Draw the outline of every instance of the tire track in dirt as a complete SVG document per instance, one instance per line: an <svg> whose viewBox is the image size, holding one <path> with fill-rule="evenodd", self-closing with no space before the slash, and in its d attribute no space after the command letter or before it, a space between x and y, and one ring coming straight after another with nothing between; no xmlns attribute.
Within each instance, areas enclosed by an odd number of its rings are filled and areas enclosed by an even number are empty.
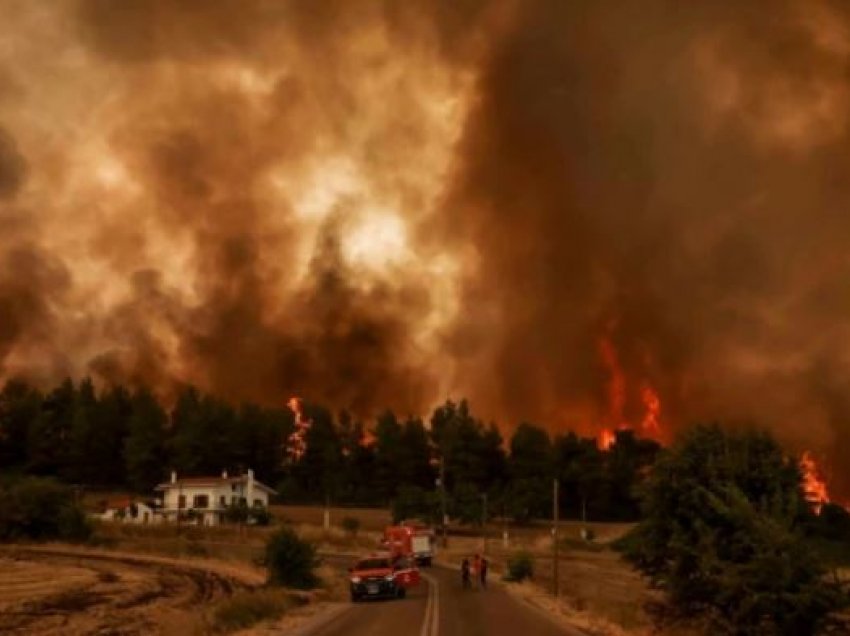
<svg viewBox="0 0 850 636"><path fill-rule="evenodd" d="M90 633L119 635L185 633L187 621L199 621L202 607L229 596L239 589L252 589L264 583L264 574L256 568L207 560L188 560L61 546L14 546L0 547L0 559L8 563L27 564L27 567L5 568L6 575L0 574L0 597L4 588L13 589L22 584L29 594L12 602L0 605L0 632L15 634L59 633L70 636ZM62 583L63 575L72 579Z"/></svg>

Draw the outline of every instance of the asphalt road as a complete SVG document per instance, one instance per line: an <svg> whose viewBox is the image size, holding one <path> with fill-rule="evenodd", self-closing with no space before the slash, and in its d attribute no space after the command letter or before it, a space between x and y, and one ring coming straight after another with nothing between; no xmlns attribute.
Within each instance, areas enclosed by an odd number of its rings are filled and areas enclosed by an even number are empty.
<svg viewBox="0 0 850 636"><path fill-rule="evenodd" d="M579 632L567 630L536 610L509 595L501 586L492 583L487 590L465 590L461 587L459 573L441 568L422 569L423 583L403 600L380 600L357 603L312 635L314 636L553 636L557 635L582 636Z"/></svg>

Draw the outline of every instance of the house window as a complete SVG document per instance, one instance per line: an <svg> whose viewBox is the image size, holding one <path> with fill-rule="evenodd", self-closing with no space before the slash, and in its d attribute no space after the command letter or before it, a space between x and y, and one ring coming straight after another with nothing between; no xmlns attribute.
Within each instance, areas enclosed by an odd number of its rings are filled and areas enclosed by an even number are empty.
<svg viewBox="0 0 850 636"><path fill-rule="evenodd" d="M208 495L195 495L193 498L193 508L200 509L204 509L209 507L209 499Z"/></svg>
<svg viewBox="0 0 850 636"><path fill-rule="evenodd" d="M220 506L222 507L226 507L227 505L227 500L226 496L222 495L221 497L220 495Z"/></svg>
<svg viewBox="0 0 850 636"><path fill-rule="evenodd" d="M182 509L186 508L186 496L182 494L178 496L178 509Z"/></svg>
<svg viewBox="0 0 850 636"><path fill-rule="evenodd" d="M254 499L253 504L254 507L263 507L264 505L262 499Z"/></svg>
<svg viewBox="0 0 850 636"><path fill-rule="evenodd" d="M235 495L233 495L231 501L232 505L236 505L238 501L238 497Z"/></svg>
<svg viewBox="0 0 850 636"><path fill-rule="evenodd" d="M231 490L232 492L236 492L237 486L235 483L232 483L231 486Z"/></svg>
<svg viewBox="0 0 850 636"><path fill-rule="evenodd" d="M239 499L239 503L242 505L247 505L247 499L244 497L240 497Z"/></svg>

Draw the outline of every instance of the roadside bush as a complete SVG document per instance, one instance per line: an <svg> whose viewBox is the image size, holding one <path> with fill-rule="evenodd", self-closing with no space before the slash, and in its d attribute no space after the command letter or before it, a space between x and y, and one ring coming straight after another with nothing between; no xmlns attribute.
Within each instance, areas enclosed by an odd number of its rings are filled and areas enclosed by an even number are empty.
<svg viewBox="0 0 850 636"><path fill-rule="evenodd" d="M92 529L82 510L74 500L72 490L51 479L45 478L27 477L0 487L0 540L9 541L21 539L84 541L91 536Z"/></svg>
<svg viewBox="0 0 850 636"><path fill-rule="evenodd" d="M341 525L344 530L352 537L356 536L360 528L360 522L358 518L347 516L341 520Z"/></svg>
<svg viewBox="0 0 850 636"><path fill-rule="evenodd" d="M318 578L313 571L317 564L315 549L313 545L303 540L290 528L285 527L273 533L266 544L265 563L268 569L269 583L299 589L310 589L316 587L318 583Z"/></svg>
<svg viewBox="0 0 850 636"><path fill-rule="evenodd" d="M505 580L512 582L520 582L524 580L533 578L534 570L534 564L531 555L525 552L521 552L513 556L508 562Z"/></svg>

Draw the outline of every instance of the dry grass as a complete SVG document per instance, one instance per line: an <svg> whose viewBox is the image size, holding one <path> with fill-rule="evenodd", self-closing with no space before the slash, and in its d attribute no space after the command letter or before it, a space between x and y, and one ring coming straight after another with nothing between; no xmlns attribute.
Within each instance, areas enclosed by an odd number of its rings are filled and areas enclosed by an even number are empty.
<svg viewBox="0 0 850 636"><path fill-rule="evenodd" d="M288 611L304 604L303 600L299 597L280 589L267 588L253 591L239 591L232 596L218 603L212 611L212 621L209 630L215 633L226 633L249 627L263 621L277 620Z"/></svg>

